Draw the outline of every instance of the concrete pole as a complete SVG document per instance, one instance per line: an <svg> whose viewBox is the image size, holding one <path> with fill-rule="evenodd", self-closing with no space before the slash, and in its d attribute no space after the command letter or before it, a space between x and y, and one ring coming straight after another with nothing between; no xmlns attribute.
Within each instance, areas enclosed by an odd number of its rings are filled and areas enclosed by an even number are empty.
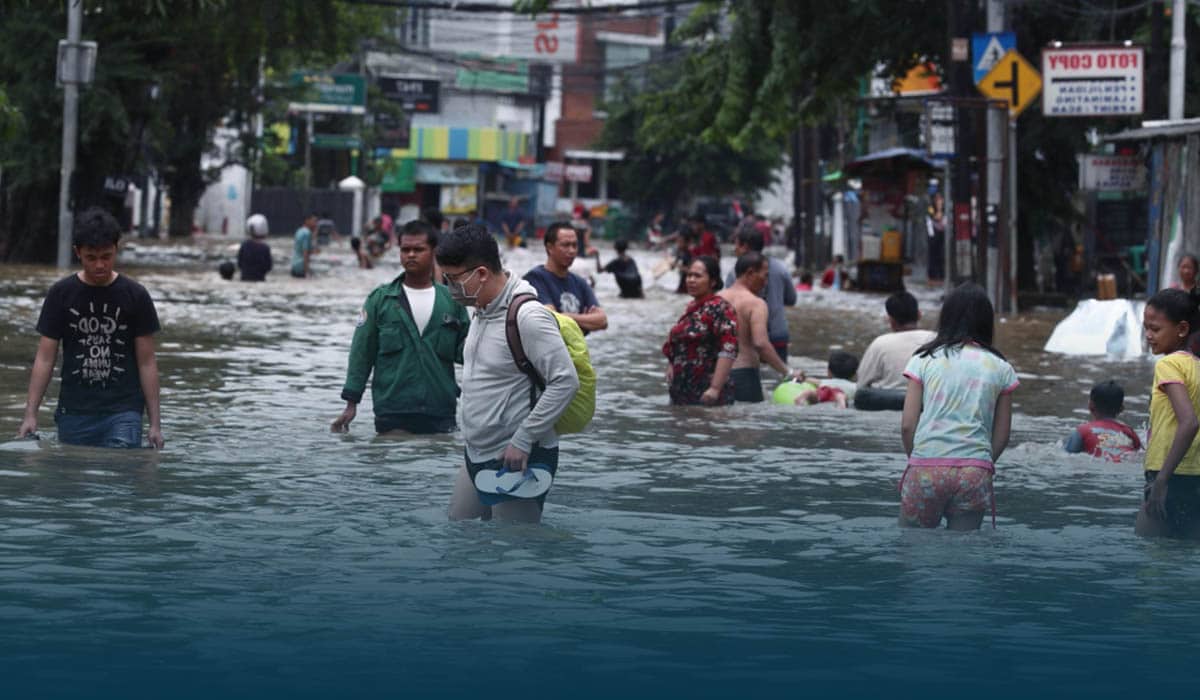
<svg viewBox="0 0 1200 700"><path fill-rule="evenodd" d="M1169 97L1168 118L1172 120L1179 120L1184 118L1185 59L1186 53L1185 22L1186 0L1174 0L1172 14L1172 31L1170 59Z"/></svg>
<svg viewBox="0 0 1200 700"><path fill-rule="evenodd" d="M312 188L312 159L311 155L312 149L312 143L314 135L314 116L312 111L305 112L306 123L305 156L305 189L308 190Z"/></svg>
<svg viewBox="0 0 1200 700"><path fill-rule="evenodd" d="M79 77L78 45L81 39L82 11L82 0L69 0L68 5L68 22L67 41L69 45L66 54L68 65L65 72L68 79L64 84L64 94L59 216L57 265L61 270L69 267L72 260L71 246L73 223L73 215L71 209L71 183L76 161L79 85L77 81Z"/></svg>
<svg viewBox="0 0 1200 700"><path fill-rule="evenodd" d="M1002 203L1004 186L1003 177L1003 160L1006 156L1004 149L1008 116L1003 110L989 108L985 110L987 135L986 188L986 204L994 211L998 211ZM1003 286L998 263L1001 243L1001 235L1007 233L996 228L996 238L987 240L987 250L981 251L984 263L979 271L990 299L997 310L1003 309L1001 290ZM986 10L986 26L988 33L1005 31L1004 3L999 0L988 0Z"/></svg>
<svg viewBox="0 0 1200 700"><path fill-rule="evenodd" d="M943 209L943 291L945 295L949 295L953 288L953 282L954 276L951 271L955 269L956 262L953 257L956 253L955 230L956 223L953 212L953 200L951 159L947 158L943 173L944 204ZM955 108L956 122L956 128L961 128L958 119L962 112L956 104Z"/></svg>
<svg viewBox="0 0 1200 700"><path fill-rule="evenodd" d="M1007 142L1008 170L1008 209L1007 218L1009 250L1008 261L1008 310L1012 313L1018 312L1018 299L1017 290L1018 280L1017 271L1018 267L1017 220L1016 216L1017 206L1017 124L1016 120L1010 120Z"/></svg>

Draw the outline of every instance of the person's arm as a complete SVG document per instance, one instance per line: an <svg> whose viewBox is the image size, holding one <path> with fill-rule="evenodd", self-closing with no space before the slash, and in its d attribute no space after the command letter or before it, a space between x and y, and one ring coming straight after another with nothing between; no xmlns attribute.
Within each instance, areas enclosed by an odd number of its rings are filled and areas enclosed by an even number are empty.
<svg viewBox="0 0 1200 700"><path fill-rule="evenodd" d="M583 312L576 314L564 314L574 319L580 325L581 329L589 332L603 330L608 327L607 315L600 306L593 290L586 282L580 282L579 290Z"/></svg>
<svg viewBox="0 0 1200 700"><path fill-rule="evenodd" d="M791 370L779 356L770 341L767 326L768 309L765 302L757 299L759 303L755 305L749 316L749 321L751 328L751 341L758 353L761 360L765 362L777 372L786 377L793 374Z"/></svg>
<svg viewBox="0 0 1200 700"><path fill-rule="evenodd" d="M923 386L920 381L910 376L908 381L901 421L901 432L902 442L906 456L911 456L913 451L915 434L923 407Z"/></svg>
<svg viewBox="0 0 1200 700"><path fill-rule="evenodd" d="M304 272L304 277L309 277L310 273L310 258L315 248L315 244L311 233L310 236L306 241L304 248L303 266Z"/></svg>
<svg viewBox="0 0 1200 700"><path fill-rule="evenodd" d="M798 295L794 284L792 284L790 275L785 268L779 272L776 277L777 283L782 285L783 289L783 300L785 306L794 306L798 300Z"/></svg>
<svg viewBox="0 0 1200 700"><path fill-rule="evenodd" d="M57 356L59 344L58 340L42 336L37 349L31 373L23 419L16 437L21 438L31 434L35 434L37 430L37 415L45 393L50 382Z"/></svg>
<svg viewBox="0 0 1200 700"><path fill-rule="evenodd" d="M348 432L350 424L356 416L356 407L361 400L378 353L378 329L375 310L369 297L363 307L352 341L347 370L346 380L340 397L348 403L341 414L331 425L331 432Z"/></svg>
<svg viewBox="0 0 1200 700"><path fill-rule="evenodd" d="M716 363L711 383L709 388L705 390L701 397L701 401L708 405L715 404L719 399L723 388L729 377L732 367L734 359L729 357L719 357Z"/></svg>
<svg viewBox="0 0 1200 700"><path fill-rule="evenodd" d="M147 439L151 446L157 449L163 449L164 441L161 425L160 404L160 383L153 334L135 337L135 356L139 378L145 402L149 425Z"/></svg>
<svg viewBox="0 0 1200 700"><path fill-rule="evenodd" d="M536 304L525 304L518 312L518 329L527 357L545 382L545 389L528 415L515 432L501 460L513 471L523 471L533 444L553 432L554 425L573 399L579 387L579 380L574 365L563 341L557 321Z"/></svg>
<svg viewBox="0 0 1200 700"><path fill-rule="evenodd" d="M273 267L273 257L270 249L268 245L263 252L263 257L265 258L265 262L264 273L268 273L272 271Z"/></svg>
<svg viewBox="0 0 1200 700"><path fill-rule="evenodd" d="M711 314L710 331L717 339L718 353L710 386L701 396L701 402L708 405L715 404L728 380L734 361L739 353L738 326L739 321L735 308L724 299L719 304L705 307L707 314Z"/></svg>
<svg viewBox="0 0 1200 700"><path fill-rule="evenodd" d="M1084 446L1084 440L1079 428L1073 431L1064 444L1065 452L1074 454L1083 452Z"/></svg>
<svg viewBox="0 0 1200 700"><path fill-rule="evenodd" d="M571 314L562 314L571 318L577 322L581 329L589 332L603 330L608 327L607 315L601 307L594 306L581 313Z"/></svg>
<svg viewBox="0 0 1200 700"><path fill-rule="evenodd" d="M861 389L871 387L874 383L884 379L883 372L883 365L877 338L868 347L864 353L856 375L856 388Z"/></svg>
<svg viewBox="0 0 1200 700"><path fill-rule="evenodd" d="M1165 503L1167 492L1167 482L1183 459L1200 429L1200 422L1197 418L1185 385L1177 382L1171 382L1160 386L1169 399L1177 421L1175 434L1162 466L1153 482L1144 508L1150 514L1162 519L1166 518Z"/></svg>
<svg viewBox="0 0 1200 700"><path fill-rule="evenodd" d="M997 461L1009 443L1011 428L1012 406L1012 394L1010 392L1001 394L997 400L993 421L991 450L993 462Z"/></svg>

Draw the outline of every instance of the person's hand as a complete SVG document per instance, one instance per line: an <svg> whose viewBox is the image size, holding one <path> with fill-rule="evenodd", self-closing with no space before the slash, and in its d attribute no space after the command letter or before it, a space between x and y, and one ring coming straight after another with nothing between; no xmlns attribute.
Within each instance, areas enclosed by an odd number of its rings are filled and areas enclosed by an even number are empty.
<svg viewBox="0 0 1200 700"><path fill-rule="evenodd" d="M356 416L356 404L348 403L342 414L331 423L331 432L340 433L349 432L349 426Z"/></svg>
<svg viewBox="0 0 1200 700"><path fill-rule="evenodd" d="M506 448L501 459L502 465L507 468L509 472L524 472L528 461L528 453L510 444Z"/></svg>
<svg viewBox="0 0 1200 700"><path fill-rule="evenodd" d="M807 380L806 373L801 369L792 369L791 372L790 377L793 381L798 382L803 382Z"/></svg>
<svg viewBox="0 0 1200 700"><path fill-rule="evenodd" d="M1147 514L1161 520L1166 520L1166 513L1165 502L1168 490L1167 483L1167 479L1159 474L1151 484L1147 500L1143 508Z"/></svg>
<svg viewBox="0 0 1200 700"><path fill-rule="evenodd" d="M147 440L150 446L157 450L163 449L165 442L162 432L161 427L156 425L150 425L147 436Z"/></svg>
<svg viewBox="0 0 1200 700"><path fill-rule="evenodd" d="M720 398L720 390L710 386L701 396L701 402L705 405L715 405Z"/></svg>
<svg viewBox="0 0 1200 700"><path fill-rule="evenodd" d="M37 420L36 415L32 417L25 417L18 430L16 437L19 439L31 435L35 435L37 431Z"/></svg>
<svg viewBox="0 0 1200 700"><path fill-rule="evenodd" d="M665 373L666 382L669 386L673 381L673 366L669 364L666 368Z"/></svg>

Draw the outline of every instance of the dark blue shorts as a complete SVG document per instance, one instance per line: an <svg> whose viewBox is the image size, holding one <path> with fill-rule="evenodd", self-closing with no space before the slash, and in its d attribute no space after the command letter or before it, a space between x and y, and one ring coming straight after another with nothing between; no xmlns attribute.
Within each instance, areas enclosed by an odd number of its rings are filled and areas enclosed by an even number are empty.
<svg viewBox="0 0 1200 700"><path fill-rule="evenodd" d="M530 452L527 463L529 465L541 465L555 477L558 461L558 448L545 448L535 444ZM501 460L496 459L478 463L473 463L464 451L464 458L469 475L473 483L477 473L485 469L498 470L501 466ZM510 496L483 493L476 489L476 493L482 505L491 506L508 500L521 500ZM536 498L540 508L544 505L545 499L549 491Z"/></svg>
<svg viewBox="0 0 1200 700"><path fill-rule="evenodd" d="M1200 476L1174 474L1168 477L1166 503L1165 501L1166 517L1164 522L1167 532L1167 537L1192 539L1200 537ZM1151 485L1158 476L1158 472L1146 470L1145 475L1144 502L1148 499Z"/></svg>

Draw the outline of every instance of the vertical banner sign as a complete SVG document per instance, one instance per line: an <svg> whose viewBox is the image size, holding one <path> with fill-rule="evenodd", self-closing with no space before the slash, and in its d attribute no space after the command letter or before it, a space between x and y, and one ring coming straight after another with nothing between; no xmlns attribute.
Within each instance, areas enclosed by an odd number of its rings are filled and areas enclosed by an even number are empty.
<svg viewBox="0 0 1200 700"><path fill-rule="evenodd" d="M1144 107L1144 48L1120 45L1047 48L1042 50L1042 70L1044 86L1043 115L1057 117L1127 116L1142 114Z"/></svg>
<svg viewBox="0 0 1200 700"><path fill-rule="evenodd" d="M955 156L956 136L955 108L954 103L929 99L926 103L925 121L926 133L926 150L935 157L951 157Z"/></svg>
<svg viewBox="0 0 1200 700"><path fill-rule="evenodd" d="M956 271L960 278L971 277L973 272L972 239L972 219L970 203L959 202L954 204L954 228Z"/></svg>

